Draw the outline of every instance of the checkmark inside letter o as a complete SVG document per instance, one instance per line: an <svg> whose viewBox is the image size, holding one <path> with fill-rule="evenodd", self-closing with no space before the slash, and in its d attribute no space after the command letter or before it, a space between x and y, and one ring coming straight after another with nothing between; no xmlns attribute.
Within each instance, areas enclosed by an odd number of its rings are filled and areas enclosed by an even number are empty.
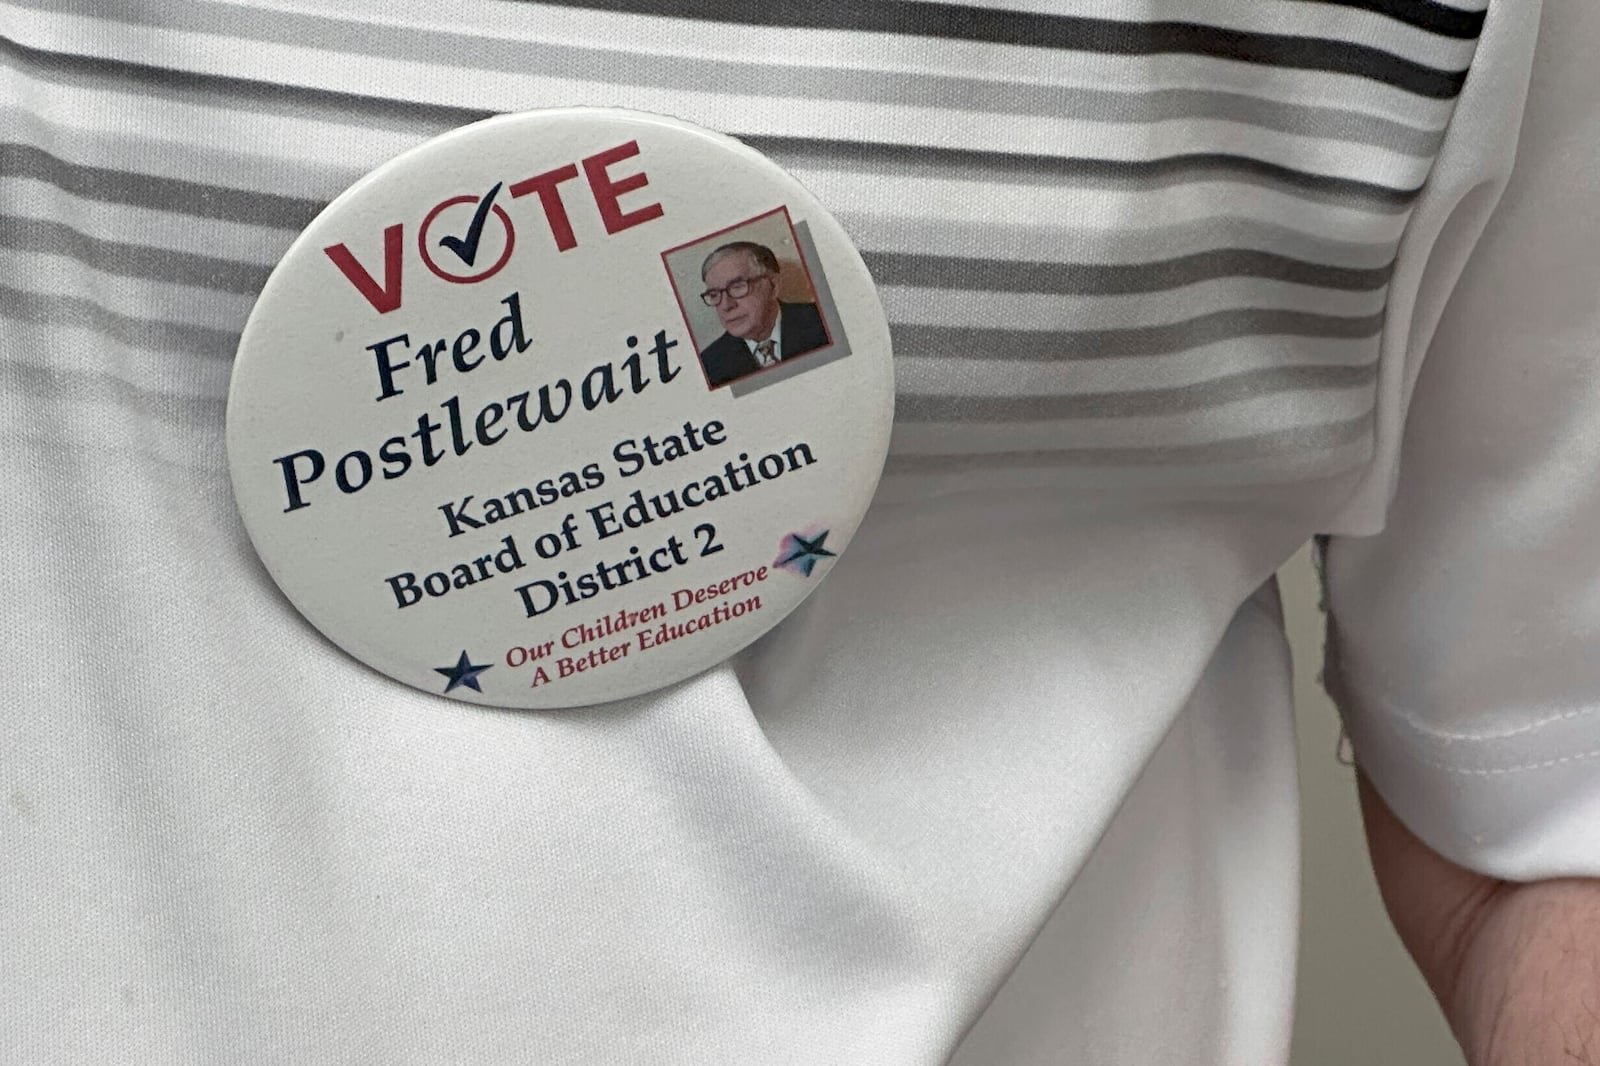
<svg viewBox="0 0 1600 1066"><path fill-rule="evenodd" d="M515 231L509 215L498 203L490 210L505 229L505 245L498 259L491 265L479 273L467 275L452 274L437 264L430 250L432 226L439 215L449 208L463 204L476 204L480 198L474 195L461 195L443 201L432 208L424 218L418 233L418 251L424 263L432 273L446 281L457 284L471 284L485 280L499 273L509 261L515 246Z"/></svg>

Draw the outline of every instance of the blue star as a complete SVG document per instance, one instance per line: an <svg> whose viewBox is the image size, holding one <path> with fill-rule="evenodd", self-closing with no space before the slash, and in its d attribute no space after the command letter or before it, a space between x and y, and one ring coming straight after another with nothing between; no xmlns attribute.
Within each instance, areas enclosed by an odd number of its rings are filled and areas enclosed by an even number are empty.
<svg viewBox="0 0 1600 1066"><path fill-rule="evenodd" d="M452 667L434 668L436 672L444 676L449 680L443 692L448 693L459 686L464 686L480 693L482 692L477 675L490 668L492 664L475 665L471 663L467 652L463 649L456 664Z"/></svg>
<svg viewBox="0 0 1600 1066"><path fill-rule="evenodd" d="M795 570L807 577L811 576L816 563L821 559L827 557L836 557L836 553L824 548L823 545L830 531L824 530L809 539L795 533L788 534L783 541L780 557L776 562L776 566Z"/></svg>

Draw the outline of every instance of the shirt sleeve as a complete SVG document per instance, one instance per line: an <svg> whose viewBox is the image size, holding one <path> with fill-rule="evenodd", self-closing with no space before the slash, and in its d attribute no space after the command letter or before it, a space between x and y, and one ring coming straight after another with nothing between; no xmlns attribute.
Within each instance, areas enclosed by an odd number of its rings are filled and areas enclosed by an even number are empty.
<svg viewBox="0 0 1600 1066"><path fill-rule="evenodd" d="M1544 7L1509 181L1485 169L1469 182L1451 170L1451 152L1482 157L1495 120L1463 97L1435 177L1451 198L1434 209L1451 214L1434 240L1411 330L1432 332L1400 395L1405 421L1386 524L1376 535L1328 537L1322 556L1329 614L1326 684L1343 711L1359 764L1403 822L1444 856L1484 873L1514 879L1600 874L1600 309L1600 85L1587 51L1600 36L1600 6L1554 2ZM1527 5L1496 2L1481 48L1500 47L1526 29L1507 23L1536 17ZM1494 80L1511 59L1481 52L1470 78ZM1435 330L1425 314L1429 288L1441 292ZM1460 225L1476 213L1489 219L1481 235Z"/></svg>

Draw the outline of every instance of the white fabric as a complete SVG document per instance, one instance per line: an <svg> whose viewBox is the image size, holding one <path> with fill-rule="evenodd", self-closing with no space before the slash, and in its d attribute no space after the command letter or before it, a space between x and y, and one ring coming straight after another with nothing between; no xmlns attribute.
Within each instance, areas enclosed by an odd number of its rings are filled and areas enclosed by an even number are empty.
<svg viewBox="0 0 1600 1066"><path fill-rule="evenodd" d="M1058 1066L1063 1063L1266 1063L1287 1061L1297 925L1299 856L1292 720L1280 710L1289 698L1287 653L1273 599L1258 595L1237 616L1183 715L1174 723L1065 897L953 1059L956 1066Z"/></svg>
<svg viewBox="0 0 1600 1066"><path fill-rule="evenodd" d="M747 119L779 149L824 127L954 151L1057 147L1151 155L1230 143L1376 184L1429 181L1407 213L1208 178L1167 186L1058 188L1035 175L984 184L901 157L860 173L802 146L795 169L885 263L974 232L1025 262L1058 247L1176 256L1245 241L1311 247L1351 271L1379 269L1400 239L1385 307L1339 306L1344 319L1384 314L1375 380L1187 405L1188 388L1300 364L1363 370L1350 337L1259 336L1100 359L950 358L974 323L935 320L953 308L1012 324L1038 293L929 301L910 286L887 293L905 356L898 472L818 596L734 662L662 693L574 714L485 712L399 687L340 654L292 611L251 554L228 492L219 401L226 368L205 358L249 304L236 272L279 238L240 198L185 216L159 203L163 184L202 166L216 187L326 194L413 136L365 119L359 141L300 99L264 93L242 143L228 140L227 77L322 81L314 91L411 93L431 106L481 107L478 79L390 56L333 64L313 44L261 44L162 26L153 7L106 25L42 1L0 4L0 26L27 49L90 47L187 72L180 101L79 90L77 65L10 82L9 136L40 141L65 162L8 179L7 212L37 222L68 203L77 241L107 241L99 267L11 240L0 307L5 363L4 655L13 688L0 762L0 1060L11 1062L482 1063L1267 1064L1286 1060L1292 991L1297 861L1287 658L1267 581L1308 536L1328 530L1342 679L1362 760L1411 824L1460 861L1522 875L1597 870L1591 663L1596 398L1593 199L1592 13L1552 4L1525 157L1492 241L1472 250L1511 165L1538 4L1495 0L1436 163L1417 110L1445 122L1449 105L1337 72L1276 70L1212 56L1042 58L1023 45L864 41L835 30L795 31L795 62L855 59L906 80L1041 64L1082 99L1174 78L1314 111L1329 98L1382 115L1397 146L1341 143L1211 119L1121 126L1026 113L997 117L832 99L775 107L689 90L549 79L508 60L497 103L610 102L669 110L726 128ZM577 25L589 46L674 51L662 81L755 33L527 5L501 5L503 24L430 28L510 41ZM1061 330L1158 331L1210 315L1228 283L1064 301ZM938 404L991 396L1073 400L1087 378L1098 393L1170 399L1156 414L984 423ZM1462 62L1472 48L1345 12L1351 38L1426 63ZM1294 284L1248 290L1251 311L1318 314ZM192 275L140 276L127 228ZM1339 4L1261 3L1259 17L1337 21ZM108 173L133 165L141 179L107 208ZM1075 460L1040 472L1033 456L1053 443ZM394 19L425 25L437 10L398 2ZM939 462L1016 460L951 475ZM1216 18L1249 21L1256 6L1227 5ZM1120 5L1155 20L1162 5Z"/></svg>
<svg viewBox="0 0 1600 1066"><path fill-rule="evenodd" d="M1600 10L1589 4L1547 7L1514 179L1468 262L1471 238L1493 202L1474 164L1484 142L1504 144L1509 116L1483 116L1467 104L1475 88L1497 93L1494 72L1474 73L1461 106L1472 136L1442 157L1433 182L1456 192L1457 210L1436 216L1445 229L1428 264L1422 306L1411 329L1426 340L1432 319L1444 310L1409 406L1394 503L1380 537L1334 539L1327 552L1327 576L1336 632L1330 643L1330 684L1344 706L1359 759L1395 810L1435 848L1460 863L1508 878L1600 874L1600 536L1600 86L1588 59L1600 34Z"/></svg>

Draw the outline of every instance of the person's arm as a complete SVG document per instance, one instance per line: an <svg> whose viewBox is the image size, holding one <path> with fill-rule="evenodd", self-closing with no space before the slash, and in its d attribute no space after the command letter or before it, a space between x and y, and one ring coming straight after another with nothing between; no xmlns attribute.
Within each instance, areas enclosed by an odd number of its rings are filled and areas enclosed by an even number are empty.
<svg viewBox="0 0 1600 1066"><path fill-rule="evenodd" d="M1333 538L1323 552L1329 625L1327 680L1354 744L1373 865L1394 925L1432 987L1472 1066L1600 1066L1600 736L1600 84L1590 58L1600 34L1600 6L1549 0L1544 5L1514 168L1491 221L1474 243L1442 236L1430 249L1429 268L1469 242L1464 273L1439 285L1449 296L1411 392L1398 473L1382 532ZM1493 0L1484 46L1533 15L1515 0ZM1467 108L1458 112L1458 150L1490 143ZM1481 188L1467 184L1451 219L1464 217ZM1492 54L1468 79L1468 90L1497 70Z"/></svg>
<svg viewBox="0 0 1600 1066"><path fill-rule="evenodd" d="M1432 989L1471 1066L1600 1066L1600 880L1561 877L1522 884L1485 876L1445 860L1410 832L1363 777L1358 788L1374 870L1394 927Z"/></svg>

